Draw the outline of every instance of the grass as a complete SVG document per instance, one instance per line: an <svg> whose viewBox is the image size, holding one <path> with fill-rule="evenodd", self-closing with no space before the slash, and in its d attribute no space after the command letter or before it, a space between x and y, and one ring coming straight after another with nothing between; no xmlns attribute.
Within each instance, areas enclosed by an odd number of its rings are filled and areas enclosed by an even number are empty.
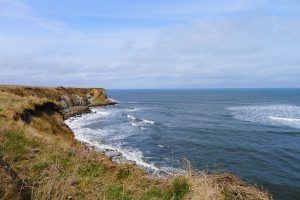
<svg viewBox="0 0 300 200"><path fill-rule="evenodd" d="M40 172L47 168L49 165L49 163L45 161L41 161L33 165L32 169L36 172Z"/></svg>
<svg viewBox="0 0 300 200"><path fill-rule="evenodd" d="M106 191L105 195L105 199L110 200L128 200L133 199L132 195L130 193L126 192L125 191L123 186L121 185L113 185L115 186L110 186Z"/></svg>
<svg viewBox="0 0 300 200"><path fill-rule="evenodd" d="M96 177L100 175L105 172L105 171L104 167L95 162L91 161L91 162L86 163L81 166L79 170L79 175L82 177Z"/></svg>
<svg viewBox="0 0 300 200"><path fill-rule="evenodd" d="M4 133L6 139L4 143L4 151L15 154L21 154L26 152L26 148L30 143L30 141L26 139L22 133L20 131L16 130L11 130Z"/></svg>
<svg viewBox="0 0 300 200"><path fill-rule="evenodd" d="M123 180L128 178L130 174L130 172L128 168L122 168L118 170L117 175L117 180Z"/></svg>
<svg viewBox="0 0 300 200"><path fill-rule="evenodd" d="M177 179L173 180L172 184L168 190L167 191L164 199L169 200L169 199L176 200L182 200L185 194L189 191L189 187L190 187L187 179L182 177L178 178L175 178Z"/></svg>
<svg viewBox="0 0 300 200"><path fill-rule="evenodd" d="M162 199L164 195L162 189L157 187L154 187L150 189L151 190L146 191L142 198L144 200L158 199Z"/></svg>

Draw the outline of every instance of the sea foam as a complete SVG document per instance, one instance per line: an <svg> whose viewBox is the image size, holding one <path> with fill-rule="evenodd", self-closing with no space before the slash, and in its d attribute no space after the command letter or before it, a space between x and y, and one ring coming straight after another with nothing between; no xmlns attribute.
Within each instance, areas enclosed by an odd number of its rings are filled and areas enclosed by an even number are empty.
<svg viewBox="0 0 300 200"><path fill-rule="evenodd" d="M300 108L299 106L287 105L269 105L265 106L241 106L231 107L227 109L233 114L233 116L237 119L238 119L255 123L259 123L268 125L279 126L287 126L295 128L300 129Z"/></svg>
<svg viewBox="0 0 300 200"><path fill-rule="evenodd" d="M87 128L87 125L94 123L97 121L101 121L102 118L112 115L112 113L102 108L92 108L90 113L83 114L79 117L73 117L64 121L73 131L76 139L85 144L89 146L95 147L99 152L103 152L106 156L111 157L111 159L118 163L128 162L132 162L144 168L148 171L152 173L158 174L163 173L168 173L172 170L161 169L157 167L152 163L148 163L144 161L143 157L143 153L138 149L126 147L123 147L121 141L132 133L132 131L125 131L121 134L114 134L113 131L115 130L103 129L95 129ZM135 117L131 115L127 115L127 118L133 121L131 126L141 126L141 124L152 124L155 122L148 120L139 120Z"/></svg>

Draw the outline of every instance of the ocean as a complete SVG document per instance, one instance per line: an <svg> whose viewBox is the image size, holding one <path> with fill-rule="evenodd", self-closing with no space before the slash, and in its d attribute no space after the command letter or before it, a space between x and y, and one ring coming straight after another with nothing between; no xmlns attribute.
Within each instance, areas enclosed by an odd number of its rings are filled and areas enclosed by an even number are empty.
<svg viewBox="0 0 300 200"><path fill-rule="evenodd" d="M211 172L222 171L233 173L249 183L261 186L272 194L275 200L287 200L300 199L300 89L182 89L175 90L108 90L108 96L120 104L113 106L92 108L90 113L78 117L70 118L65 122L73 129L77 139L95 147L112 158L117 162L131 161L141 166L151 173L161 175L182 172L182 160L188 159L194 168Z"/></svg>

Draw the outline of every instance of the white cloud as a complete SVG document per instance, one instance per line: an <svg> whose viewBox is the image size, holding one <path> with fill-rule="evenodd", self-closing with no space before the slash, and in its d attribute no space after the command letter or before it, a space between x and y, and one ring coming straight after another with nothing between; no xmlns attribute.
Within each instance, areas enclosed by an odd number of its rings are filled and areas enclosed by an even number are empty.
<svg viewBox="0 0 300 200"><path fill-rule="evenodd" d="M170 87L288 87L300 86L298 78L300 74L300 60L297 54L300 50L300 23L298 19L291 20L287 18L275 16L248 16L230 17L215 19L196 19L187 23L178 23L161 28L134 29L130 28L123 28L122 31L72 29L62 23L43 18L36 15L33 8L21 1L13 0L0 0L0 17L17 19L46 29L43 33L33 30L31 34L24 35L21 31L10 34L0 34L0 79L3 83L18 84L58 85L93 86L100 86L113 88L129 87L133 88ZM216 11L234 12L249 9L249 1L233 1L229 6L221 5ZM192 13L194 9L184 8ZM173 11L178 14L175 8ZM209 7L205 9L214 9Z"/></svg>
<svg viewBox="0 0 300 200"><path fill-rule="evenodd" d="M31 23L42 28L52 31L63 31L64 29L65 24L61 22L53 21L55 20L49 20L38 16L34 16L32 7L20 0L0 0L0 18L4 18L4 20L8 18L15 19L23 21L26 21Z"/></svg>
<svg viewBox="0 0 300 200"><path fill-rule="evenodd" d="M3 17L23 17L27 15L31 12L31 7L26 4L23 2L19 0L0 0L0 16Z"/></svg>

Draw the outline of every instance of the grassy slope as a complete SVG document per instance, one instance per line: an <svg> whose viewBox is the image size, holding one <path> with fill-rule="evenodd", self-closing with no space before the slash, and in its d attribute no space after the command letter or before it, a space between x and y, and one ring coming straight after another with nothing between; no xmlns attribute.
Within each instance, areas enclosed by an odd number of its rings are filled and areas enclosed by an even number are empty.
<svg viewBox="0 0 300 200"><path fill-rule="evenodd" d="M234 176L227 174L208 174L201 172L195 172L187 167L186 176L161 179L149 176L141 169L133 165L117 165L105 156L74 141L72 133L63 123L63 116L57 112L40 112L36 115L31 115L30 122L25 123L20 116L27 110L34 111L39 106L53 100L34 96L22 96L0 91L0 154L2 163L0 170L0 199L104 199L108 200L143 199L198 199L270 199L268 194L248 185ZM22 93L22 87L17 90Z"/></svg>

